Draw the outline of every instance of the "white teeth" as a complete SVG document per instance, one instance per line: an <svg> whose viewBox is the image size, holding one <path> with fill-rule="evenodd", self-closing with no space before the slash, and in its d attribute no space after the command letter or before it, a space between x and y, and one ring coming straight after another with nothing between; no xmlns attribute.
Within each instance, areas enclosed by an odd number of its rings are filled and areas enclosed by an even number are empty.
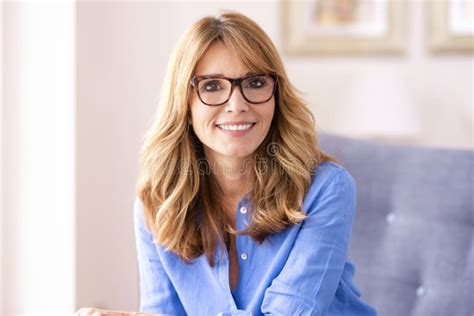
<svg viewBox="0 0 474 316"><path fill-rule="evenodd" d="M252 124L244 124L240 125L219 125L217 126L224 130L246 130L252 127L254 125Z"/></svg>

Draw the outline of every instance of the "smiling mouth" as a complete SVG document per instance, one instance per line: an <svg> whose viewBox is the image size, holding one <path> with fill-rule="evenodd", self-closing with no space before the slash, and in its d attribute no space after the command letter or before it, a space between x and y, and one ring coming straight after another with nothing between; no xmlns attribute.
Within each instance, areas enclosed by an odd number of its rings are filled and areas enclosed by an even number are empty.
<svg viewBox="0 0 474 316"><path fill-rule="evenodd" d="M249 129L253 127L256 123L250 123L246 124L230 125L220 124L216 125L219 129L229 131L244 131Z"/></svg>

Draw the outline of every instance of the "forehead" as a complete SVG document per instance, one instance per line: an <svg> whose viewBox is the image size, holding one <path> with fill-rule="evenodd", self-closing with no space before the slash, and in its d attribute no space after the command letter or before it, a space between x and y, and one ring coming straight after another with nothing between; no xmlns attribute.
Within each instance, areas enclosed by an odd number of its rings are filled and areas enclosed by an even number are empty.
<svg viewBox="0 0 474 316"><path fill-rule="evenodd" d="M249 72L249 68L244 65L238 57L221 42L217 42L210 45L196 65L196 69L195 74L199 76L206 75L222 75L228 77L238 77L243 76Z"/></svg>

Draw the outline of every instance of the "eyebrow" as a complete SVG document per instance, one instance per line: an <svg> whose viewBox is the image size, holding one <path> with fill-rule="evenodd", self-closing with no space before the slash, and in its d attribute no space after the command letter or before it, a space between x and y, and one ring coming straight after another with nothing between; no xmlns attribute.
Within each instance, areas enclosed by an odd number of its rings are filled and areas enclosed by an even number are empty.
<svg viewBox="0 0 474 316"><path fill-rule="evenodd" d="M213 74L209 74L195 75L198 76L224 76L223 74L219 73L211 73ZM251 75L258 74L257 72L250 71L241 76L239 77L243 77Z"/></svg>

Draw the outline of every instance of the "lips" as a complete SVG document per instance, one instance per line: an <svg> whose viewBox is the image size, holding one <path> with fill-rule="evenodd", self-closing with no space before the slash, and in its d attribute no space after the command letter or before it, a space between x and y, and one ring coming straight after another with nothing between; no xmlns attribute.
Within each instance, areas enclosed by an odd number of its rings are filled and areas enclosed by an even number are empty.
<svg viewBox="0 0 474 316"><path fill-rule="evenodd" d="M243 131L248 130L254 126L256 124L254 123L246 123L244 124L217 124L216 126L219 128L223 130L230 131Z"/></svg>
<svg viewBox="0 0 474 316"><path fill-rule="evenodd" d="M229 130L233 131L237 130L245 130L249 129L255 125L257 123L254 121L246 121L242 120L240 121L226 121L216 124L216 127L220 128L222 130Z"/></svg>
<svg viewBox="0 0 474 316"><path fill-rule="evenodd" d="M242 137L252 132L253 128L256 124L256 122L245 121L245 122L241 121L239 122L228 122L220 124L216 124L216 128L222 133L231 137Z"/></svg>

